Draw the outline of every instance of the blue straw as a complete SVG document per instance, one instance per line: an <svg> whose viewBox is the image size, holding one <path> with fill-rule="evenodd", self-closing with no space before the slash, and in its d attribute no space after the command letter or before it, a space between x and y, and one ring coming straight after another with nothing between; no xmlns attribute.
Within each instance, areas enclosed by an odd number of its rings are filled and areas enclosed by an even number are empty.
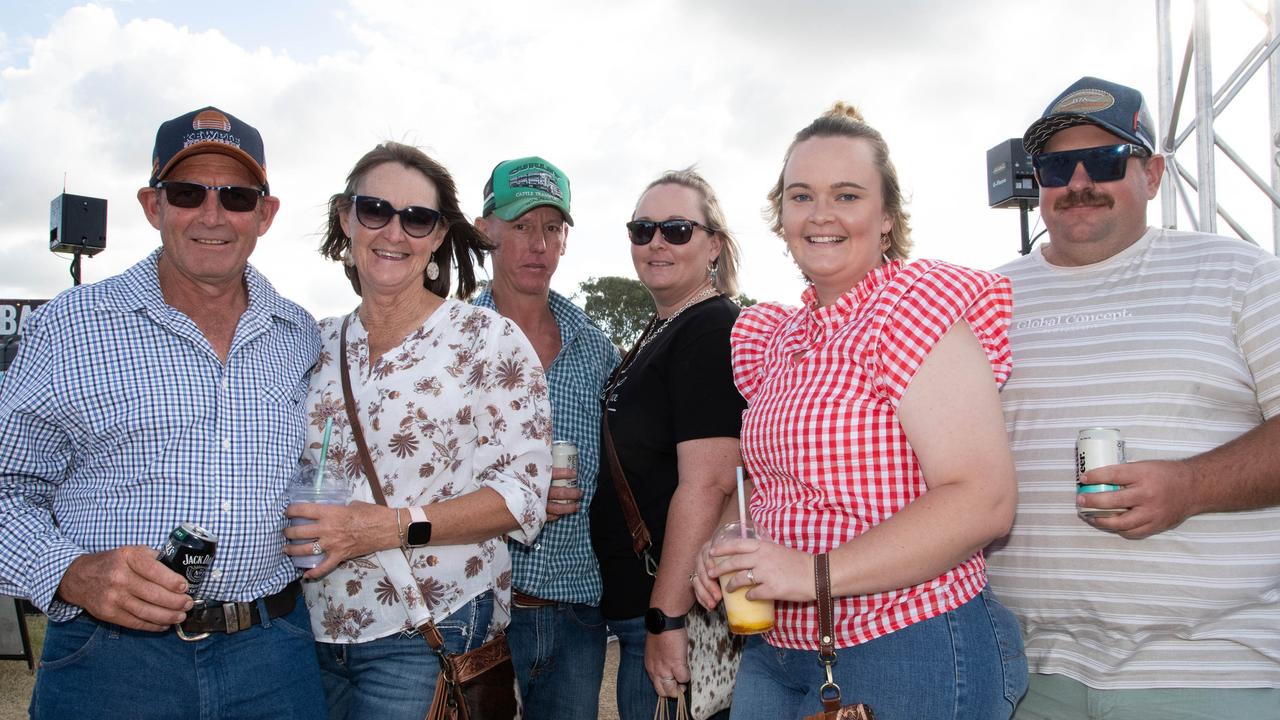
<svg viewBox="0 0 1280 720"><path fill-rule="evenodd" d="M327 420L324 429L320 462L314 482L316 491L319 491L323 480L330 440L333 421L333 417L331 415Z"/></svg>

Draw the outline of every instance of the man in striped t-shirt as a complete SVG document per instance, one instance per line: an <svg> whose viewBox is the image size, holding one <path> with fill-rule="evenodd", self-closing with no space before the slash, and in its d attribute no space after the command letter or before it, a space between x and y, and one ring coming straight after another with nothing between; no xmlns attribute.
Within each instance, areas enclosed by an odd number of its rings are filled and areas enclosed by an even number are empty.
<svg viewBox="0 0 1280 720"><path fill-rule="evenodd" d="M1249 243L1224 237L1146 227L1146 210L1165 170L1141 94L1130 88L1086 76L1062 93L1023 137L1040 182L1040 205L1050 242L998 270L1013 280L1014 312L1010 336L1016 363L1002 396L1018 474L1020 503L1013 531L987 551L990 584L1021 621L1033 680L1015 718L1280 718L1280 424L1280 261ZM1079 428L1117 427L1126 441L1127 464L1089 471L1088 483L1118 485L1117 491L1076 496L1074 442ZM1127 509L1110 517L1079 518L1077 507Z"/></svg>

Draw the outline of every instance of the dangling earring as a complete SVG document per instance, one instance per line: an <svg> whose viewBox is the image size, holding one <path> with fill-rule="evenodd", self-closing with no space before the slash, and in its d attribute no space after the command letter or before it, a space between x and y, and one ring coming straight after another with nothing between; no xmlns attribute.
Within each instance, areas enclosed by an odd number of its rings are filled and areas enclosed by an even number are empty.
<svg viewBox="0 0 1280 720"><path fill-rule="evenodd" d="M890 261L886 253L890 246L889 236L887 233L881 235L881 247L882 251L881 255L883 264L888 264Z"/></svg>
<svg viewBox="0 0 1280 720"><path fill-rule="evenodd" d="M713 260L708 263L707 270L707 275L712 286L715 286L718 278L718 260Z"/></svg>
<svg viewBox="0 0 1280 720"><path fill-rule="evenodd" d="M350 267L354 267L354 259L353 259L350 246L348 246L343 252L341 256L341 261L345 266Z"/></svg>
<svg viewBox="0 0 1280 720"><path fill-rule="evenodd" d="M438 265L433 258L429 262L426 268L426 276L430 281L434 281L438 279L440 274L440 270Z"/></svg>

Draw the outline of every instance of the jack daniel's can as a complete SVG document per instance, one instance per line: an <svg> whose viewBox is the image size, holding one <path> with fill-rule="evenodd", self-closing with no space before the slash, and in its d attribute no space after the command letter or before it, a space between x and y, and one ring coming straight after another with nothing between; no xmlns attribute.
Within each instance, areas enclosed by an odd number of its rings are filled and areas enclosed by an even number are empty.
<svg viewBox="0 0 1280 720"><path fill-rule="evenodd" d="M1110 465L1125 463L1125 443L1119 430L1112 428L1088 428L1078 431L1076 446L1077 493L1086 493L1111 492L1120 490L1122 486L1111 484L1082 484L1083 475L1091 470ZM1122 513L1124 509L1098 509L1082 508L1077 513L1083 517L1111 516Z"/></svg>
<svg viewBox="0 0 1280 720"><path fill-rule="evenodd" d="M215 554L218 539L212 533L191 522L184 522L171 531L157 558L160 562L173 571L183 576L188 585L188 594L194 596L204 581Z"/></svg>

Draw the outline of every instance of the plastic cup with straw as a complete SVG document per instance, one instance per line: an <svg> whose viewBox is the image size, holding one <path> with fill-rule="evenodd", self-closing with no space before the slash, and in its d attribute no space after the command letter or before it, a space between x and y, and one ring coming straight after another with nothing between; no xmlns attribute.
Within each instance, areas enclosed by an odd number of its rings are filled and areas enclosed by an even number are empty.
<svg viewBox="0 0 1280 720"><path fill-rule="evenodd" d="M748 599L745 594L750 590L750 586L740 587L731 592L725 592L725 586L738 572L719 576L724 599L726 614L730 628L735 633L745 635L767 632L774 626L774 601L766 599ZM732 539L751 539L759 537L756 530L748 521L746 509L744 469L739 465L736 472L739 517L736 522L730 522L718 530L713 540L713 546ZM721 563L728 558L722 556Z"/></svg>
<svg viewBox="0 0 1280 720"><path fill-rule="evenodd" d="M301 466L293 481L288 488L287 500L290 505L297 503L313 503L333 505L346 505L349 499L349 493L345 483L331 481L327 483L325 471L330 444L333 420L332 416L327 419L323 434L319 465L313 472L308 466ZM294 565L299 568L309 569L321 564L326 556L324 552L291 556ZM314 548L319 546L316 538L290 539L289 544L310 546ZM291 527L314 524L313 518L293 517L288 520Z"/></svg>

